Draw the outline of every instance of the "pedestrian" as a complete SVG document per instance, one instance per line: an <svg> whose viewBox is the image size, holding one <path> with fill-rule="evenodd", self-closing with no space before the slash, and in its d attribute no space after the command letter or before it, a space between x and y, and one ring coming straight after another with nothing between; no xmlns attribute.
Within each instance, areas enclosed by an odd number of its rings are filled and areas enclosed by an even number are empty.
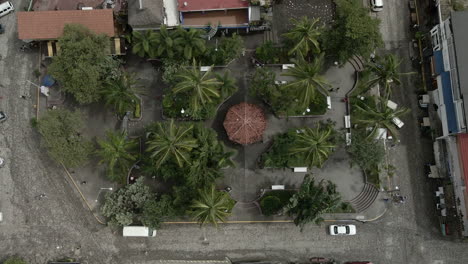
<svg viewBox="0 0 468 264"><path fill-rule="evenodd" d="M21 95L20 98L24 99L28 99L27 98L25 95Z"/></svg>
<svg viewBox="0 0 468 264"><path fill-rule="evenodd" d="M338 92L340 88L341 87L337 87L336 90L336 92Z"/></svg>
<svg viewBox="0 0 468 264"><path fill-rule="evenodd" d="M87 184L87 181L82 181L81 184L83 185Z"/></svg>
<svg viewBox="0 0 468 264"><path fill-rule="evenodd" d="M331 88L327 91L329 92L333 92L334 88Z"/></svg>

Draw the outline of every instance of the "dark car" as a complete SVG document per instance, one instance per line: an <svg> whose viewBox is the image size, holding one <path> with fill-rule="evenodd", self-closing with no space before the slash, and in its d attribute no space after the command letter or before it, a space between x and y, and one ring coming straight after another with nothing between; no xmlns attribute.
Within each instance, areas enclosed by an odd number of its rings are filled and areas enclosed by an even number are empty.
<svg viewBox="0 0 468 264"><path fill-rule="evenodd" d="M4 32L5 31L3 26L2 25L1 23L0 25L0 34L3 34Z"/></svg>

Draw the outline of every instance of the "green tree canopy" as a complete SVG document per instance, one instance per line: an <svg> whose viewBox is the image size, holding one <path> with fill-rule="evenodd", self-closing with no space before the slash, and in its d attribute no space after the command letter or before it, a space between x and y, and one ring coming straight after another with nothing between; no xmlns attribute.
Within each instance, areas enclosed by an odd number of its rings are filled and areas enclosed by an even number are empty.
<svg viewBox="0 0 468 264"><path fill-rule="evenodd" d="M91 142L83 138L82 135L84 125L81 113L77 111L74 112L66 110L49 110L41 119L37 121L37 128L42 137L41 138L41 145L47 148L48 153L56 162L61 163L67 167L75 168L81 165L87 161L89 156L93 150L93 146Z"/></svg>
<svg viewBox="0 0 468 264"><path fill-rule="evenodd" d="M126 72L122 72L118 78L112 79L107 80L101 92L106 105L111 105L117 113L117 114L121 116L125 115L127 111L134 111L136 105L139 99L136 94L137 92L135 85L136 85L136 81L133 75Z"/></svg>
<svg viewBox="0 0 468 264"><path fill-rule="evenodd" d="M190 213L197 222L202 226L205 224L212 224L217 227L218 225L218 221L225 222L226 218L231 214L231 211L235 203L230 197L227 192L219 191L216 190L214 185L209 186L199 191L199 197L193 202Z"/></svg>
<svg viewBox="0 0 468 264"><path fill-rule="evenodd" d="M141 218L142 223L146 226L151 228L156 229L160 228L162 222L175 216L175 213L172 202L172 197L167 195L162 195L159 200L153 199L147 200L143 208L143 212Z"/></svg>
<svg viewBox="0 0 468 264"><path fill-rule="evenodd" d="M393 122L393 118L400 118L409 112L409 109L402 107L400 107L395 110L387 107L387 99L380 97L375 98L371 97L372 98L366 101L357 100L352 106L354 114L355 113L352 117L352 121L358 125L362 125L364 129L368 128L372 128L367 138L373 138L376 134L379 128L384 128L388 130L395 138L398 138L398 130Z"/></svg>
<svg viewBox="0 0 468 264"><path fill-rule="evenodd" d="M375 49L382 46L383 42L379 26L381 21L376 18L371 17L367 8L363 8L359 0L335 0L336 6L336 18L334 23L331 28L324 33L324 46L326 54L334 57L343 64L354 55L359 55L367 59Z"/></svg>
<svg viewBox="0 0 468 264"><path fill-rule="evenodd" d="M385 87L386 97L388 98L391 92L390 88L392 84L399 85L401 82L399 77L403 75L414 74L413 72L404 73L400 73L399 69L401 62L394 54L388 54L383 57L377 57L376 62L368 65L370 71L373 75L367 83L367 87L372 87L377 84L381 84Z"/></svg>
<svg viewBox="0 0 468 264"><path fill-rule="evenodd" d="M306 62L302 57L295 61L296 66L292 68L289 68L287 72L282 75L286 76L290 76L296 79L283 87L285 89L294 89L295 98L299 101L301 105L304 109L310 105L314 100L317 96L317 92L327 95L329 85L325 78L320 74L322 70L323 64L323 55L313 59L315 60L311 63Z"/></svg>
<svg viewBox="0 0 468 264"><path fill-rule="evenodd" d="M292 43L292 47L288 54L296 54L300 56L305 57L311 52L320 53L320 45L318 40L321 34L322 27L318 25L320 19L315 19L311 20L304 16L300 20L292 19L294 26L295 27L283 35L285 37Z"/></svg>
<svg viewBox="0 0 468 264"><path fill-rule="evenodd" d="M191 132L193 128L193 125L186 125L182 124L176 125L173 119L169 122L158 122L152 127L147 149L155 163L156 168L160 168L161 165L171 160L177 163L181 168L185 164L191 164L190 153L193 148L197 147L197 141L193 137Z"/></svg>
<svg viewBox="0 0 468 264"><path fill-rule="evenodd" d="M181 51L181 55L188 60L196 59L205 52L206 48L206 41L202 37L202 31L198 29L191 28L187 30L179 26L174 34L175 36L175 42L177 46Z"/></svg>
<svg viewBox="0 0 468 264"><path fill-rule="evenodd" d="M95 102L100 99L100 92L104 86L105 80L113 77L112 74L118 66L119 62L113 59L108 55L109 51L109 38L105 35L96 35L82 25L68 24L64 27L63 35L59 39L60 53L54 57L52 62L47 71L60 83L60 89L73 95L79 104L87 104Z"/></svg>
<svg viewBox="0 0 468 264"><path fill-rule="evenodd" d="M322 167L323 163L327 160L329 156L333 151L335 147L335 144L333 144L333 128L330 126L322 126L319 124L312 128L307 127L302 129L301 133L297 134L297 138L289 153L294 156L295 155L301 155L309 168L316 167Z"/></svg>
<svg viewBox="0 0 468 264"><path fill-rule="evenodd" d="M341 204L341 197L336 189L336 185L329 181L322 180L316 184L312 175L306 175L297 193L293 195L287 207L289 215L294 217L294 223L301 228L301 232L306 224L311 223L319 224L323 221L322 214L331 212Z"/></svg>
<svg viewBox="0 0 468 264"><path fill-rule="evenodd" d="M211 70L202 73L194 60L192 67L182 68L180 72L176 76L178 80L172 91L175 95L181 93L186 95L190 98L188 110L194 118L198 118L203 107L219 99L221 95L219 87L223 84L211 76Z"/></svg>
<svg viewBox="0 0 468 264"><path fill-rule="evenodd" d="M178 45L177 36L175 35L175 31L169 31L165 25L162 25L160 29L156 34L155 39L156 37L156 50L155 54L157 57L168 58L174 58L175 55L180 47Z"/></svg>
<svg viewBox="0 0 468 264"><path fill-rule="evenodd" d="M156 52L158 48L158 38L157 33L151 30L148 30L143 32L137 31L133 31L131 37L130 41L132 45L132 52L137 55L141 57L146 57L152 58L156 57Z"/></svg>
<svg viewBox="0 0 468 264"><path fill-rule="evenodd" d="M126 177L128 173L130 168L136 160L136 152L137 144L136 140L132 139L127 139L127 135L123 133L113 132L109 131L107 134L107 140L97 140L100 148L97 153L101 158L100 163L105 163L107 167L107 175L110 180L120 183L126 183Z"/></svg>
<svg viewBox="0 0 468 264"><path fill-rule="evenodd" d="M105 197L105 201L101 209L102 214L109 219L108 224L112 226L123 226L132 224L134 221L138 220L138 216L142 214L145 204L149 201L155 199L155 195L150 190L148 186L144 185L143 181L143 177L142 177L132 184L126 185L114 192L107 193Z"/></svg>
<svg viewBox="0 0 468 264"><path fill-rule="evenodd" d="M385 151L383 143L379 141L372 138L368 138L364 131L355 129L352 135L351 145L347 146L347 150L351 157L351 164L356 164L361 167L362 171L367 171L377 167L382 163L385 156Z"/></svg>

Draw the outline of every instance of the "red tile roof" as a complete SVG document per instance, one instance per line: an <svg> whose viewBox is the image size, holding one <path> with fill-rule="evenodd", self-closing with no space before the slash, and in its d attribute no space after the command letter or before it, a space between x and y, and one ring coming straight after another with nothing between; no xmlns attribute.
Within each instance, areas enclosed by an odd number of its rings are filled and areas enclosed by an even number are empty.
<svg viewBox="0 0 468 264"><path fill-rule="evenodd" d="M457 137L458 146L460 162L461 162L463 172L465 185L466 184L468 183L468 134L458 134Z"/></svg>
<svg viewBox="0 0 468 264"><path fill-rule="evenodd" d="M249 0L178 0L179 11L183 12L190 11L214 10L221 9L228 9L245 8L249 8Z"/></svg>
<svg viewBox="0 0 468 264"><path fill-rule="evenodd" d="M64 26L67 24L80 24L88 28L95 33L103 33L109 36L114 36L115 34L114 30L113 11L112 9L96 9L94 10L72 10L48 11L18 12L17 16L18 22L18 38L24 40L40 40L57 39L62 35Z"/></svg>

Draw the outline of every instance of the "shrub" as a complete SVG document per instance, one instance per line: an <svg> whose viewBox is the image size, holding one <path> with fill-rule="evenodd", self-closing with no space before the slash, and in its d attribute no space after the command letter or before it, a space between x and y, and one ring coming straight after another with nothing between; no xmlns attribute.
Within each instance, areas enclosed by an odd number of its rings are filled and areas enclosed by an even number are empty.
<svg viewBox="0 0 468 264"><path fill-rule="evenodd" d="M273 42L271 41L267 41L256 48L256 52L255 54L257 59L261 61L263 63L268 64L279 63L280 61L279 54L280 56L281 48L275 47Z"/></svg>
<svg viewBox="0 0 468 264"><path fill-rule="evenodd" d="M260 205L261 205L262 213L267 216L273 215L277 213L278 211L282 209L284 205L282 205L280 200L278 197L272 196L268 196L261 200Z"/></svg>

